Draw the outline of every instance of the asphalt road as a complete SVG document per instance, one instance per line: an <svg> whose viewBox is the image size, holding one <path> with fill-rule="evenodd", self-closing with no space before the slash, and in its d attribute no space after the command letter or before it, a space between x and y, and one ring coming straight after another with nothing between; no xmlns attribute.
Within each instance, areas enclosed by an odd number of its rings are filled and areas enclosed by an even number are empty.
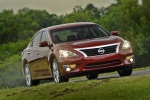
<svg viewBox="0 0 150 100"><path fill-rule="evenodd" d="M139 76L146 75L150 75L150 69L148 69L144 70L134 71L133 72L131 76ZM102 75L100 73L98 79L102 79L113 78L122 78L117 74L110 74L106 75L108 74L104 75L100 76ZM76 78L70 79L70 82L75 82L80 81L87 80L86 77L78 77L80 78Z"/></svg>
<svg viewBox="0 0 150 100"><path fill-rule="evenodd" d="M134 70L131 76L137 76L146 75L150 74L150 69L146 70L143 70L135 71ZM112 75L108 75L99 77L100 78L114 78L121 77L117 74L110 74Z"/></svg>

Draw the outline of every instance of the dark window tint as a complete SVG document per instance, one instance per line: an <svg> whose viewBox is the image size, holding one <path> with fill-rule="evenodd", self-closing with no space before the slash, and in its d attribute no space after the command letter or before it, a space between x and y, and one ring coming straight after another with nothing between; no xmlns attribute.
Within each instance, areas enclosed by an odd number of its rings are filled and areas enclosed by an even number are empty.
<svg viewBox="0 0 150 100"><path fill-rule="evenodd" d="M104 37L108 35L102 28L98 27L91 27L90 29L94 36L97 37Z"/></svg>
<svg viewBox="0 0 150 100"><path fill-rule="evenodd" d="M48 33L44 31L42 35L41 42L44 41L45 41L49 42L49 38Z"/></svg>
<svg viewBox="0 0 150 100"><path fill-rule="evenodd" d="M74 41L89 39L96 38L105 37L110 35L102 28L96 25L87 25L89 26L84 26L72 27L63 29L57 30L51 32L52 34L53 39L55 43L60 43Z"/></svg>
<svg viewBox="0 0 150 100"><path fill-rule="evenodd" d="M32 43L33 47L39 47L39 45L41 37L41 33L37 33L39 34L36 34L33 40L33 45Z"/></svg>

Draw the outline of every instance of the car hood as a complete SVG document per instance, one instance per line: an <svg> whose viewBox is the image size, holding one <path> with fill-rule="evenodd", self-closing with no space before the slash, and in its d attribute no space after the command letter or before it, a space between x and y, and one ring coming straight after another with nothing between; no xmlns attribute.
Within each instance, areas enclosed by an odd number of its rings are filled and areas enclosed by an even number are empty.
<svg viewBox="0 0 150 100"><path fill-rule="evenodd" d="M67 49L65 48L70 49L80 48L89 47L98 46L110 44L117 43L119 43L123 41L123 39L117 36L108 36L110 37L97 38L93 39L89 39L80 41L76 41L68 42L57 44L55 45L60 49Z"/></svg>

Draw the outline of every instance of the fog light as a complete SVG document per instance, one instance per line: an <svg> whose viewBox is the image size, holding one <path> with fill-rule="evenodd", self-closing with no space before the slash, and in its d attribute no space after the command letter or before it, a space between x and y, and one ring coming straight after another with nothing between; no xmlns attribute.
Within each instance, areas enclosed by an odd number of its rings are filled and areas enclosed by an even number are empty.
<svg viewBox="0 0 150 100"><path fill-rule="evenodd" d="M72 64L68 65L62 65L63 69L68 72L70 71L74 71L76 68L76 64Z"/></svg>
<svg viewBox="0 0 150 100"><path fill-rule="evenodd" d="M126 59L127 60L133 63L134 61L134 56L127 56Z"/></svg>
<svg viewBox="0 0 150 100"><path fill-rule="evenodd" d="M75 69L76 68L76 64L71 64L70 67L71 69Z"/></svg>
<svg viewBox="0 0 150 100"><path fill-rule="evenodd" d="M66 71L71 71L71 69L70 68L66 68Z"/></svg>
<svg viewBox="0 0 150 100"><path fill-rule="evenodd" d="M130 62L133 62L135 60L132 58L130 58Z"/></svg>
<svg viewBox="0 0 150 100"><path fill-rule="evenodd" d="M129 56L125 58L128 60L130 60L131 57Z"/></svg>

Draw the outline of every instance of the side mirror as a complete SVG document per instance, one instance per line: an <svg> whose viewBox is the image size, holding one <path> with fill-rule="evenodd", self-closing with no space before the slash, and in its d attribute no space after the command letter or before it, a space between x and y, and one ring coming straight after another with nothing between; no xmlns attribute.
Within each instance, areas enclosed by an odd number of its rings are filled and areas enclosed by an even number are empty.
<svg viewBox="0 0 150 100"><path fill-rule="evenodd" d="M48 47L49 45L47 41L43 41L39 43L39 46L42 47Z"/></svg>
<svg viewBox="0 0 150 100"><path fill-rule="evenodd" d="M119 32L117 31L111 31L111 34L115 36L119 36Z"/></svg>

